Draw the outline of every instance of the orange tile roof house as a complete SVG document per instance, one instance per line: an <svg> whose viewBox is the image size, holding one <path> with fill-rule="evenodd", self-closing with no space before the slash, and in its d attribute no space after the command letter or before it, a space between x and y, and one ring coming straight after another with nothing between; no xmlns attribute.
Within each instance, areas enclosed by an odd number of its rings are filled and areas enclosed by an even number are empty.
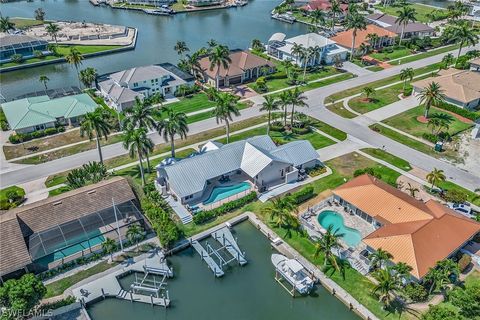
<svg viewBox="0 0 480 320"><path fill-rule="evenodd" d="M411 275L417 279L423 278L436 263L451 256L460 249L480 231L480 223L463 216L435 201L430 200L425 203L416 199L397 189L369 175L362 175L348 182L334 190L334 198L360 218L363 212L364 219L375 226L376 230L364 237L363 242L374 251L380 248L391 253L393 257L392 263L404 262L412 267Z"/></svg>
<svg viewBox="0 0 480 320"><path fill-rule="evenodd" d="M474 109L478 109L480 105L480 72L472 70L459 70L452 68L439 71L437 77L431 77L412 83L414 94L418 94L426 87L433 82L438 83L443 91L443 93L446 97L446 102L453 104L459 107L472 110Z"/></svg>
<svg viewBox="0 0 480 320"><path fill-rule="evenodd" d="M275 71L275 65L270 61L246 51L238 50L232 50L229 56L231 61L227 69L222 66L210 69L210 62L208 56L204 57L199 61L201 69L203 70L203 77L205 81L215 87L216 83L217 72L220 68L218 75L219 87L227 87L231 85L236 85L253 80L262 75L263 68L269 71L266 73L271 73Z"/></svg>
<svg viewBox="0 0 480 320"><path fill-rule="evenodd" d="M362 43L370 46L376 49L393 44L397 35L393 32L386 29L373 24L368 24L365 30L357 30L357 34L355 40L355 47L354 49L358 51ZM347 31L340 32L336 35L330 39L336 42L343 47L351 50L352 46L353 34L353 30L345 30ZM375 34L379 37L375 42L371 43L367 36L370 34Z"/></svg>

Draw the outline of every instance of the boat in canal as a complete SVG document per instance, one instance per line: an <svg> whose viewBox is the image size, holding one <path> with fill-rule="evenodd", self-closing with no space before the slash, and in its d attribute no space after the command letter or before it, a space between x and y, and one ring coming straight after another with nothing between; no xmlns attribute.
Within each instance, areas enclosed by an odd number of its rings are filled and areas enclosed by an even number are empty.
<svg viewBox="0 0 480 320"><path fill-rule="evenodd" d="M275 13L270 16L274 19L285 22L292 24L296 21L296 18L294 16L287 14L281 14Z"/></svg>
<svg viewBox="0 0 480 320"><path fill-rule="evenodd" d="M303 265L299 263L296 259L290 259L280 254L272 254L271 259L272 263L276 269L276 273L281 275L291 286L292 284L292 289L296 290L301 294L308 294L312 289L314 284L314 280L309 276ZM293 296L294 292L289 289L285 287ZM281 283L279 278L276 275L275 279Z"/></svg>
<svg viewBox="0 0 480 320"><path fill-rule="evenodd" d="M171 15L176 13L174 10L168 7L165 7L164 6L154 9L143 9L143 12L154 15Z"/></svg>

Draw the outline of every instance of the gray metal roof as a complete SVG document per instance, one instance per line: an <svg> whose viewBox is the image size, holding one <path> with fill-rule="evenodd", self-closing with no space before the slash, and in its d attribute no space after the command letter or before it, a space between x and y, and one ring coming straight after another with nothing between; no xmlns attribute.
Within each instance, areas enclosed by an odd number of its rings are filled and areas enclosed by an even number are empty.
<svg viewBox="0 0 480 320"><path fill-rule="evenodd" d="M201 191L205 188L206 181L228 173L240 169L253 178L256 175L272 162L283 162L296 166L318 158L318 155L314 149L308 141L295 141L282 146L277 147L270 137L266 135L262 135L235 142L222 146L218 149L207 152L194 157L181 160L170 166L159 167L160 175L166 177L171 187L179 197L184 197Z"/></svg>

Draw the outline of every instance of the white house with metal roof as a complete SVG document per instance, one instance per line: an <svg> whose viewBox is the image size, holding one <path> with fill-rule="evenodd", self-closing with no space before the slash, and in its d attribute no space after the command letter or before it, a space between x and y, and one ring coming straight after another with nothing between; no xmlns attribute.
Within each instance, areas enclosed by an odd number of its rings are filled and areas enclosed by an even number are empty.
<svg viewBox="0 0 480 320"><path fill-rule="evenodd" d="M94 111L98 106L96 102L86 93L76 95L68 96L55 99L51 99L46 95L42 96L30 97L9 102L2 103L1 106L11 129L18 133L28 133L56 126L56 124L74 126L79 124L82 118L86 113Z"/></svg>
<svg viewBox="0 0 480 320"><path fill-rule="evenodd" d="M348 50L340 46L334 41L331 40L316 33L310 33L290 38L286 38L286 35L282 33L275 33L269 38L267 45L267 51L269 55L281 60L289 60L303 68L305 61L295 53L293 49L295 44L300 45L305 49L312 48L318 48L318 53L307 58L307 66L315 66L323 63L330 64L334 62L335 56L338 56L342 61L346 59Z"/></svg>
<svg viewBox="0 0 480 320"><path fill-rule="evenodd" d="M155 94L159 94L165 97L173 97L175 93L181 85L185 85L190 86L194 84L194 77L186 73L169 63L137 67L101 76L98 82L98 88L110 106L120 111L130 107L134 104L136 98L142 100Z"/></svg>
<svg viewBox="0 0 480 320"><path fill-rule="evenodd" d="M317 153L309 141L304 140L294 141L283 145L277 146L268 135L262 135L224 145L217 143L208 143L208 148L202 150L200 154L176 162L170 165L161 165L157 167L157 186L164 195L170 194L179 199L182 204L206 204L206 199L210 199L208 203L212 200L212 193L217 197L213 200L224 199L220 194L224 188L228 191L228 196L232 196L238 190L246 191L244 187L236 190L236 186L250 184L250 190L257 190L262 192L279 185L297 181L302 174L303 170L320 164Z"/></svg>

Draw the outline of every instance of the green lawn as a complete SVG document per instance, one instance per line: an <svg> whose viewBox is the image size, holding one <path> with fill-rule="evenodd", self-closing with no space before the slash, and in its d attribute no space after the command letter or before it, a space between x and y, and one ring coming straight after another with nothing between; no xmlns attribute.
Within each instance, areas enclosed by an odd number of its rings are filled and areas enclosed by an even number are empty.
<svg viewBox="0 0 480 320"><path fill-rule="evenodd" d="M328 124L316 119L313 120L312 125L319 130L320 130L333 137L341 141L346 140L347 136L347 134L343 131L329 125Z"/></svg>
<svg viewBox="0 0 480 320"><path fill-rule="evenodd" d="M396 156L389 153L381 149L373 148L365 148L360 150L376 158L387 162L388 163L393 165L400 169L404 170L405 171L410 171L412 168L409 163L409 162Z"/></svg>
<svg viewBox="0 0 480 320"><path fill-rule="evenodd" d="M18 198L19 196L20 200L21 201L15 201L16 205L20 204L25 196L25 192L24 189L17 186L12 186L2 189L0 189L0 210L6 210L10 208L13 203L11 205L8 201L8 193L13 192L15 192Z"/></svg>
<svg viewBox="0 0 480 320"><path fill-rule="evenodd" d="M382 61L387 61L391 60L396 59L410 55L412 53L410 49L403 47L399 47L401 48L395 49L391 52L387 52L387 49L383 48L382 52L374 52L367 54L371 57L377 60Z"/></svg>
<svg viewBox="0 0 480 320"><path fill-rule="evenodd" d="M419 106L414 108L387 119L383 121L385 123L398 129L420 138L421 138L424 133L431 133L431 128L427 124L419 122L416 118L424 114L424 108L421 106ZM449 135L454 135L459 132L463 131L471 127L473 124L467 124L462 122L451 116L453 120L450 124L448 131ZM450 115L444 112L440 109L433 107L430 110L430 116L439 115L444 115L448 116Z"/></svg>
<svg viewBox="0 0 480 320"><path fill-rule="evenodd" d="M285 144L292 141L301 140L306 140L310 141L314 149L319 149L336 143L334 141L318 133L314 132L302 135L298 134L287 134L276 131L270 131L270 137L276 142L280 144ZM233 142L246 139L253 136L262 135L266 135L266 126L252 129L241 133L230 136L230 142ZM226 138L223 138L215 140L224 144L226 143Z"/></svg>
<svg viewBox="0 0 480 320"><path fill-rule="evenodd" d="M42 21L33 19L25 18L10 18L10 22L12 22L14 23L16 28L21 29L25 29L29 27L35 26L42 25L48 22L49 21Z"/></svg>
<svg viewBox="0 0 480 320"><path fill-rule="evenodd" d="M403 83L402 83L376 91L372 98L368 101L363 94L360 96L352 98L348 102L349 107L359 113L363 114L377 109L383 107L400 100L398 96L402 91L403 87Z"/></svg>
<svg viewBox="0 0 480 320"><path fill-rule="evenodd" d="M350 119L355 118L357 115L344 108L343 103L343 101L340 101L329 105L325 107L332 112L333 112L342 117Z"/></svg>
<svg viewBox="0 0 480 320"><path fill-rule="evenodd" d="M467 201L468 201L478 206L480 206L480 195L477 194L454 183L449 181L446 181L438 183L438 187L444 190L456 189L457 190L467 195Z"/></svg>
<svg viewBox="0 0 480 320"><path fill-rule="evenodd" d="M430 19L428 18L428 14L432 12L434 8L425 5L413 3L408 4L414 9L415 9L416 15L415 15L418 21L421 22L426 23L430 22ZM402 8L398 6L389 6L385 7L382 5L377 5L374 7L385 13L390 14L388 15L398 16L397 10L398 11L402 9ZM437 8L437 10L446 12L446 10L445 9Z"/></svg>
<svg viewBox="0 0 480 320"><path fill-rule="evenodd" d="M430 50L426 52L420 53L416 55L403 58L398 61L392 62L392 65L403 64L422 59L448 52L459 48L459 44L456 44L448 46Z"/></svg>
<svg viewBox="0 0 480 320"><path fill-rule="evenodd" d="M207 95L203 93L199 93L184 98L180 98L180 101L164 105L174 109L175 111L180 112L189 113L197 111L208 108L214 107L216 103L209 101Z"/></svg>
<svg viewBox="0 0 480 320"><path fill-rule="evenodd" d="M385 69L380 66L374 65L372 66L366 67L367 70L371 71L376 72L384 70Z"/></svg>

